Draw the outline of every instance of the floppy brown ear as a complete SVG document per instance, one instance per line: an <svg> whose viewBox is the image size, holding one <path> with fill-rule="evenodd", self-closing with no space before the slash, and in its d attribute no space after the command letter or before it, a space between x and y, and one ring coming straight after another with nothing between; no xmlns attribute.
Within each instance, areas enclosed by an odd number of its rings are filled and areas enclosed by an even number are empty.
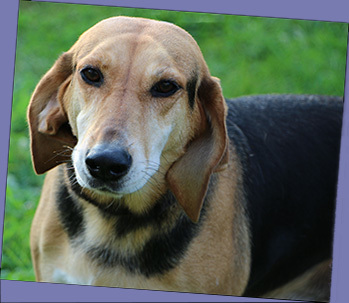
<svg viewBox="0 0 349 303"><path fill-rule="evenodd" d="M67 117L62 104L62 98L66 89L70 82L72 70L72 55L69 53L64 53L55 63L51 69L45 74L36 87L30 101L27 114L30 132L31 150L33 165L36 173L41 174L61 163L67 160L70 153L70 149L66 147L76 145L76 139L72 134L69 126Z"/></svg>
<svg viewBox="0 0 349 303"><path fill-rule="evenodd" d="M211 176L213 172L222 170L227 166L228 160L228 143L225 118L227 110L225 101L217 78L209 77L203 79L198 90L198 98L202 105L208 122L205 130L191 142L185 154L177 161L172 166L167 174L167 181L178 202L192 221L197 222L199 218L201 210Z"/></svg>

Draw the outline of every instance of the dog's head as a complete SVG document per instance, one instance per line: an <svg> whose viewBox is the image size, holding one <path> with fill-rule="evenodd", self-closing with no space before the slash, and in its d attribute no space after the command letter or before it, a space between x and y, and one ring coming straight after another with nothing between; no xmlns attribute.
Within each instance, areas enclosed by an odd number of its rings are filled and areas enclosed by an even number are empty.
<svg viewBox="0 0 349 303"><path fill-rule="evenodd" d="M77 180L80 185L98 195L120 197L142 191L148 187L161 191L166 187L170 189L189 217L195 222L198 218L211 174L224 166L227 161L227 139L225 121L226 107L218 80L210 76L208 69L197 44L187 32L173 24L140 18L114 17L100 22L83 34L70 50L63 54L37 85L30 102L28 115L31 137L32 159L36 173L40 174L68 160L71 156Z"/></svg>

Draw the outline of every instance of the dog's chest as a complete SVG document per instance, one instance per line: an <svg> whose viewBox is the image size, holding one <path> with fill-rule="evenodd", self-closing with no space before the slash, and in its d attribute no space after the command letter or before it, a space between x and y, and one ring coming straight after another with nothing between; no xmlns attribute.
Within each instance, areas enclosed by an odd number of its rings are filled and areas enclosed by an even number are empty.
<svg viewBox="0 0 349 303"><path fill-rule="evenodd" d="M148 278L163 274L176 267L185 254L189 244L196 235L200 224L195 224L185 217L178 205L174 201L173 195L169 194L162 196L150 211L143 215L135 215L126 210L119 209L117 214L109 215L104 213L93 204L74 195L69 195L70 191L63 185L59 192L58 207L61 222L69 239L71 253L69 258L77 260L68 269L57 271L56 276L60 279L82 282L89 285L100 273L115 272L124 272L132 277L136 275ZM82 281L77 277L81 275L85 277ZM90 271L94 271L91 275L95 278L90 278ZM124 280L130 280L127 276Z"/></svg>
<svg viewBox="0 0 349 303"><path fill-rule="evenodd" d="M161 276L151 277L147 278L141 275L130 273L121 266L115 266L109 269L93 264L87 264L84 260L84 255L77 256L74 258L73 264L55 268L53 272L51 281L55 283L82 285L90 285L95 286L95 285L107 287L113 287L145 289L160 290L167 290L171 289L171 285L168 284L166 279Z"/></svg>
<svg viewBox="0 0 349 303"><path fill-rule="evenodd" d="M115 230L115 223L112 219L108 221L95 219L84 223L83 232L69 239L69 244L62 252L64 259L61 254L54 256L53 269L51 273L52 281L56 283L86 285L90 285L126 287L130 285L138 285L138 287L147 286L147 280L139 271L140 264L133 260L139 260L141 250L147 238L147 228L129 233L123 237L116 236ZM86 212L83 217L85 222L87 216Z"/></svg>
<svg viewBox="0 0 349 303"><path fill-rule="evenodd" d="M146 279L140 279L135 275L130 274L120 266L115 266L111 269L109 269L94 263L87 263L90 261L83 252L71 250L69 257L65 260L64 264L57 265L52 272L52 282L57 283L83 285L94 285L112 287L126 287L130 285L138 285L138 287L146 287L147 281Z"/></svg>
<svg viewBox="0 0 349 303"><path fill-rule="evenodd" d="M112 227L105 224L104 228L96 228L96 221L95 224L94 232L89 232L94 226L85 226L85 232L72 240L66 250L66 254L64 260L59 256L56 255L52 275L50 280L56 283L87 285L95 285L109 287L116 287L161 290L171 290L174 282L169 283L167 277L172 275L172 269L175 268L181 258L181 254L179 251L175 254L168 255L161 244L158 245L159 253L156 253L156 244L151 248L149 242L159 243L154 238L154 231L149 228L130 233L127 237L112 241L107 239L109 234L101 235Z"/></svg>
<svg viewBox="0 0 349 303"><path fill-rule="evenodd" d="M53 271L52 277L52 281L55 283L69 284L84 285L93 285L94 283L94 279L93 275L87 276L83 276L85 275L70 272L69 269L65 269L57 268Z"/></svg>

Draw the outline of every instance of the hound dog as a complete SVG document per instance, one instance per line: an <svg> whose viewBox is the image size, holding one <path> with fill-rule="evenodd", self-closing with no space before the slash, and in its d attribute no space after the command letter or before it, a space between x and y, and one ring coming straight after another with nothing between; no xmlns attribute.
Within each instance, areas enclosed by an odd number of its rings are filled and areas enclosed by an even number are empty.
<svg viewBox="0 0 349 303"><path fill-rule="evenodd" d="M333 97L280 95L244 97L225 101L218 79L211 76L197 44L187 32L169 23L139 18L116 17L102 21L84 33L72 47L60 57L38 84L32 96L28 111L33 165L37 174L47 173L40 202L31 228L31 251L37 281L54 282L216 294L326 300L329 296L334 205L336 190L342 111L342 99Z"/></svg>

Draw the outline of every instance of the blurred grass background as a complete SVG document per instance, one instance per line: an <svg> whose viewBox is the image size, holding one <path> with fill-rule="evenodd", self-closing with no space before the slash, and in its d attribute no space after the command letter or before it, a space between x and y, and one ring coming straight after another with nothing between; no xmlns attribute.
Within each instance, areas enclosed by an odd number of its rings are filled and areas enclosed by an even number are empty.
<svg viewBox="0 0 349 303"><path fill-rule="evenodd" d="M345 71L348 25L336 23L225 15L109 7L21 1L19 15L14 88L5 215L1 279L34 281L29 246L29 234L30 226L39 197L43 177L34 174L30 160L29 144L26 120L26 109L30 96L41 76L47 71L62 52L68 50L81 33L99 21L108 17L119 15L139 16L172 22L186 29L198 41L212 74L220 78L225 96L232 97L251 94L282 93L343 95Z"/></svg>

